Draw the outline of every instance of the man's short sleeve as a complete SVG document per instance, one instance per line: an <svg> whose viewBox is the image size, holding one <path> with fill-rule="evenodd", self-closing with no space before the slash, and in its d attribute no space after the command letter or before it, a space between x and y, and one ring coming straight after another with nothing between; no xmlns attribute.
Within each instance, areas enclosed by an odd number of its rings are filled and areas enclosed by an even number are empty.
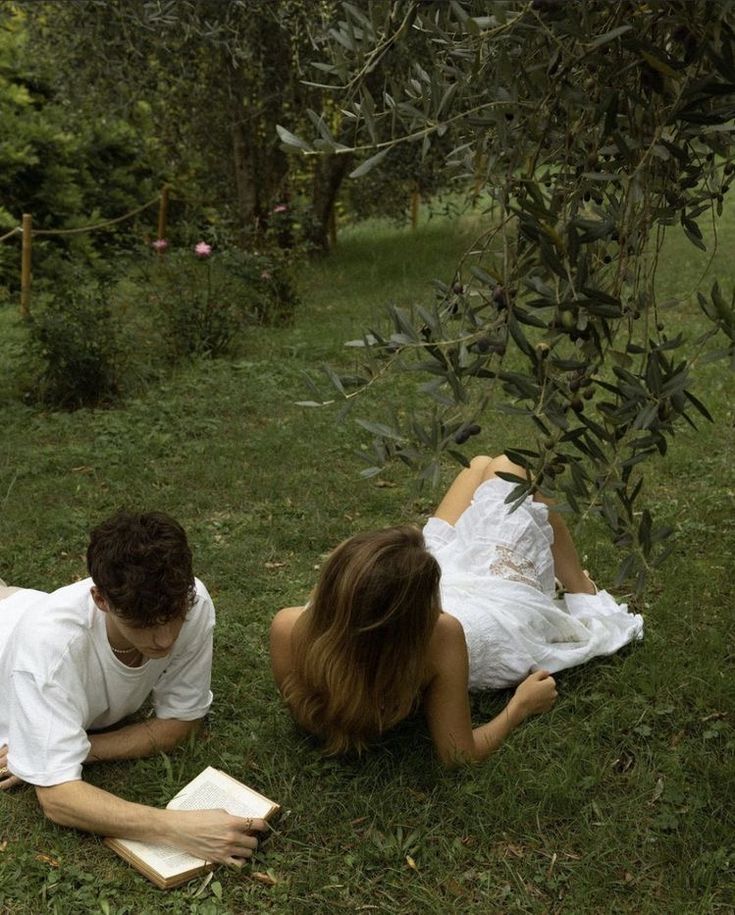
<svg viewBox="0 0 735 915"><path fill-rule="evenodd" d="M152 695L155 712L158 718L191 721L204 717L209 710L212 700L212 694L210 689L215 612L210 596L202 583L196 579L197 597L180 634L170 662L154 687Z"/></svg>
<svg viewBox="0 0 735 915"><path fill-rule="evenodd" d="M37 786L48 786L81 779L83 763L89 752L90 744L82 722L85 714L83 692L71 683L41 682L30 671L14 671L9 699L10 707L8 743L9 749L8 763L10 771L24 781Z"/></svg>

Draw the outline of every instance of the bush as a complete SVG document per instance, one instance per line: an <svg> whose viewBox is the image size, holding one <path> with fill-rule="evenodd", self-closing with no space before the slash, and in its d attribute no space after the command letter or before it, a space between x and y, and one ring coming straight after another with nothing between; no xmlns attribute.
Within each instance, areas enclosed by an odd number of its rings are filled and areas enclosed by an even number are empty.
<svg viewBox="0 0 735 915"><path fill-rule="evenodd" d="M233 248L224 252L221 256L222 267L231 275L243 283L246 287L249 306L249 316L251 320L263 325L282 325L290 322L299 303L298 296L293 287L283 260L274 256L257 252L250 253L237 248Z"/></svg>
<svg viewBox="0 0 735 915"><path fill-rule="evenodd" d="M156 257L156 262L143 278L153 307L161 316L159 328L171 361L200 355L215 357L223 354L229 350L233 340L243 329L246 311L242 290L239 284L219 268L209 246L202 242L197 247L201 252L198 256L190 251L179 250Z"/></svg>
<svg viewBox="0 0 735 915"><path fill-rule="evenodd" d="M47 306L29 320L28 348L35 362L40 364L33 382L31 396L44 403L65 409L74 409L84 406L110 405L120 398L123 361L119 325L113 318L106 285L84 285L52 298Z"/></svg>
<svg viewBox="0 0 735 915"><path fill-rule="evenodd" d="M145 271L142 280L153 306L161 315L160 329L171 360L200 355L216 357L231 351L239 337L248 325L284 323L290 319L297 303L297 297L280 263L265 255L247 253L233 248L218 254L208 243L200 242L191 250L180 249L162 252Z"/></svg>

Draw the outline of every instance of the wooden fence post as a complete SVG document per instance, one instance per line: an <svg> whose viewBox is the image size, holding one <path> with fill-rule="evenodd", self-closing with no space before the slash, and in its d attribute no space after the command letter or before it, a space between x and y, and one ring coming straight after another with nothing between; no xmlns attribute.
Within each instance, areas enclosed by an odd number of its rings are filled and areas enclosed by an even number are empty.
<svg viewBox="0 0 735 915"><path fill-rule="evenodd" d="M161 191L159 207L158 221L157 240L166 239L169 195L169 185L164 185Z"/></svg>
<svg viewBox="0 0 735 915"><path fill-rule="evenodd" d="M32 218L31 214L22 214L22 246L21 269L21 288L20 309L22 317L30 317L32 249Z"/></svg>

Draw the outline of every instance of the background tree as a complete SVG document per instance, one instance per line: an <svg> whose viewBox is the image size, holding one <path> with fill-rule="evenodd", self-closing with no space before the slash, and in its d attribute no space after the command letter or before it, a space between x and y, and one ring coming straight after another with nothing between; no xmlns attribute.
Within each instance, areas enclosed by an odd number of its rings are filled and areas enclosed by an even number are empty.
<svg viewBox="0 0 735 915"><path fill-rule="evenodd" d="M668 335L656 285L656 269L665 227L678 224L695 246L704 247L698 219L719 213L731 182L735 76L730 4L711 0L677 0L664 4L585 2L386 2L377 0L359 8L344 2L344 17L322 69L332 78L334 95L354 126L355 141L334 155L368 155L356 173L366 173L406 144L420 144L425 152L450 128L459 135L444 167L492 202L494 217L448 284L439 282L437 300L409 312L392 308L393 332L373 330L354 342L365 356L347 378L329 374L344 397L346 384L368 387L394 370L412 371L427 408L407 411L393 423L365 424L375 435L371 475L392 457L423 468L424 477L439 478L438 457L446 451L465 463L460 446L477 432L488 410L498 409L527 418L534 441L509 453L531 473L531 482L518 482L515 499L537 489L560 495L573 510L599 513L624 553L618 578L636 575L641 586L647 569L665 557L667 529L654 526L649 510L637 511L642 485L641 462L665 449L678 420L709 412L690 390L694 363L734 354L735 312L716 285L699 301L712 326L701 336ZM708 339L725 335L724 347L704 352ZM309 141L293 138L307 156L319 151ZM395 49L410 40L413 53L402 58Z"/></svg>
<svg viewBox="0 0 735 915"><path fill-rule="evenodd" d="M32 26L37 47L56 61L65 97L129 116L141 103L151 109L154 134L167 152L167 168L181 195L230 216L241 242L268 229L274 206L301 203L313 210L308 233L317 244L325 246L333 203L346 168L343 160L313 162L304 174L293 175L294 164L282 152L273 124L286 120L304 125L309 108L321 109L321 90L305 82L307 64L319 43L334 4L329 0L315 4L297 0L63 0L21 2Z"/></svg>

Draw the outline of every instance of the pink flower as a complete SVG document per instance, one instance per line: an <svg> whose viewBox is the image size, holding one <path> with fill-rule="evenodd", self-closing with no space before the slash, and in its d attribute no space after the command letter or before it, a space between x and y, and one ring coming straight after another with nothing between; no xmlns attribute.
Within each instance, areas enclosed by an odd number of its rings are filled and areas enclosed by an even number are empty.
<svg viewBox="0 0 735 915"><path fill-rule="evenodd" d="M283 204L277 204L273 209L273 213L282 213L287 212L288 208L287 205Z"/></svg>
<svg viewBox="0 0 735 915"><path fill-rule="evenodd" d="M165 252L169 246L168 240L163 238L159 238L152 242L152 247L158 254Z"/></svg>
<svg viewBox="0 0 735 915"><path fill-rule="evenodd" d="M194 250L197 257L201 258L205 258L209 257L212 252L212 246L205 242L201 241L195 245Z"/></svg>
<svg viewBox="0 0 735 915"><path fill-rule="evenodd" d="M272 276L270 272L266 270L263 270L260 275L261 279L266 281L271 280Z"/></svg>

